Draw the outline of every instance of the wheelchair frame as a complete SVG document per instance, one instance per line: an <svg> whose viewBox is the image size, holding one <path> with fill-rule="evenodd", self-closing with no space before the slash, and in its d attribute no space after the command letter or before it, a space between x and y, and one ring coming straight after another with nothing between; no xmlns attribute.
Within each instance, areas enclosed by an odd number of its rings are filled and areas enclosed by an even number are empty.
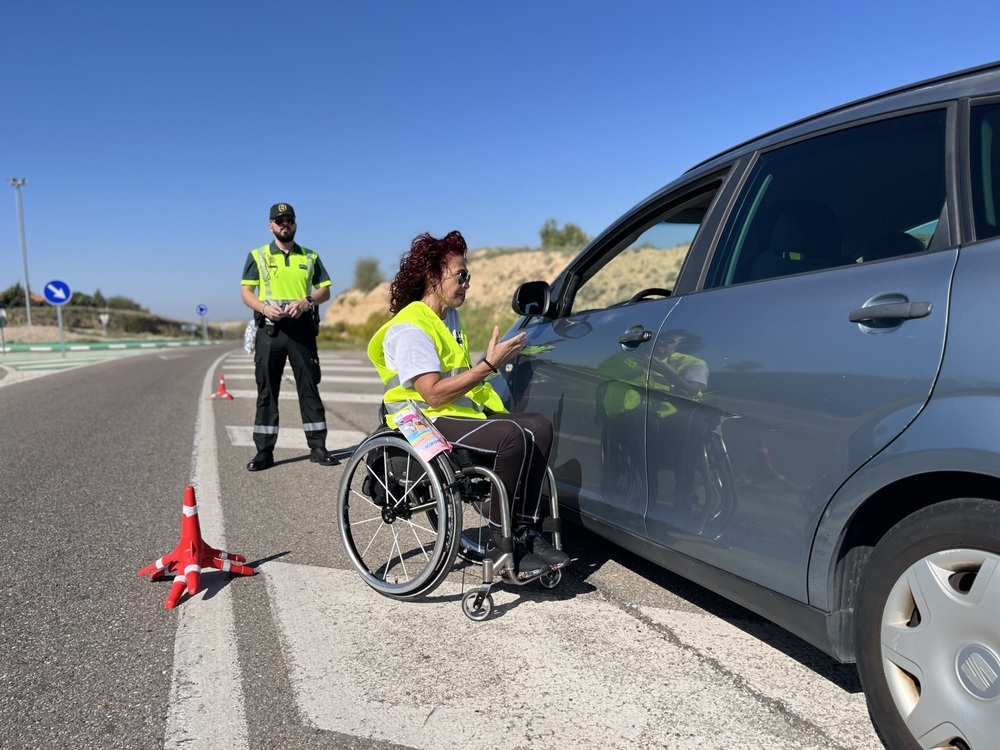
<svg viewBox="0 0 1000 750"><path fill-rule="evenodd" d="M471 453L460 448L425 460L400 433L384 426L365 438L346 464L338 490L337 517L342 542L350 560L366 584L384 596L400 600L416 600L431 594L451 572L457 557L482 566L482 584L462 594L462 610L473 621L487 620L495 605L490 591L496 579L519 586L538 580L543 587L552 588L560 582L563 571L550 569L522 578L517 574L513 550L513 526L507 492L498 476L490 468L474 463ZM554 547L561 549L561 525L555 481L551 469L547 470L551 516L543 521L543 531L550 533ZM502 538L499 549L487 555L489 507L494 486L501 501L500 509Z"/></svg>

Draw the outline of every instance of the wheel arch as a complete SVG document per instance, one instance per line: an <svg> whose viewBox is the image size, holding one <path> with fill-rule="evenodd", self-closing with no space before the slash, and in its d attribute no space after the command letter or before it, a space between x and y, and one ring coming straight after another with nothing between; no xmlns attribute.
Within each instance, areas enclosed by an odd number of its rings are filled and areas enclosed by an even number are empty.
<svg viewBox="0 0 1000 750"><path fill-rule="evenodd" d="M964 497L975 497L1000 502L1000 477L969 471L929 471L902 476L873 490L859 502L844 524L835 545L830 546L823 563L818 563L816 551L823 544L819 533L810 569L810 603L829 612L829 636L834 651L842 661L851 662L855 660L854 619L857 592L868 560L875 547L891 528L908 516L921 509L948 500ZM827 511L824 522L835 516L835 511Z"/></svg>

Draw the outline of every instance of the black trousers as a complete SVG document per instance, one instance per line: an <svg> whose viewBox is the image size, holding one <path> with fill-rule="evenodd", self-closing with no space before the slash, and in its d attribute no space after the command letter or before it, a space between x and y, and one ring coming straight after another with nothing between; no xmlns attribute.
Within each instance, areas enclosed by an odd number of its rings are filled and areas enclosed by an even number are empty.
<svg viewBox="0 0 1000 750"><path fill-rule="evenodd" d="M260 326L257 330L254 357L256 382L258 391L254 429L254 442L258 451L272 451L277 441L279 423L279 397L282 377L286 363L290 363L297 389L300 412L308 448L326 448L327 428L324 405L319 394L321 375L314 324L308 318L280 322L273 336L267 331L273 326Z"/></svg>
<svg viewBox="0 0 1000 750"><path fill-rule="evenodd" d="M511 503L511 516L515 527L520 524L537 525L547 513L542 506L541 491L544 485L553 435L552 423L545 416L535 413L494 414L485 420L439 416L433 423L453 446L461 447L482 455L492 456L492 468L503 482ZM499 529L502 523L495 490L490 512L491 527Z"/></svg>

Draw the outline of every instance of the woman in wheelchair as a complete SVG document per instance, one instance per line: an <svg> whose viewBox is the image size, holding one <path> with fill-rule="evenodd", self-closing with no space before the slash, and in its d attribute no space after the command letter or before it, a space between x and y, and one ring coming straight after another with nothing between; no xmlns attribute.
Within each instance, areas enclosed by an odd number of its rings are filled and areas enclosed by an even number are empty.
<svg viewBox="0 0 1000 750"><path fill-rule="evenodd" d="M368 345L368 355L385 384L384 402L388 426L396 427L392 416L413 400L454 448L463 448L486 460L507 491L514 534L514 555L519 579L566 567L571 558L539 533L544 515L543 490L553 433L551 422L541 414L508 412L488 379L522 350L526 336L524 332L501 342L499 328L495 327L485 357L472 365L468 344L458 313L472 281L466 261L467 243L457 230L439 240L426 233L417 236L403 257L390 289L390 320L377 331ZM511 540L502 538L498 495L494 488L489 514L492 548L486 552L493 557L498 549L510 551Z"/></svg>

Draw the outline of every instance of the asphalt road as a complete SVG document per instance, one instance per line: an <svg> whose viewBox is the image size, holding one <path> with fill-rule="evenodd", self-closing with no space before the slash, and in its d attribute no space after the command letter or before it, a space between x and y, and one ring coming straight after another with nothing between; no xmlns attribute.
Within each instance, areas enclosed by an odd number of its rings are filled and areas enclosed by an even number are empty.
<svg viewBox="0 0 1000 750"><path fill-rule="evenodd" d="M796 748L878 748L854 669L834 661L766 621L570 525L564 543L576 560L557 588L496 586L494 616L473 624L461 613L460 593L476 582L477 570L459 568L428 600L406 603L388 600L369 590L351 569L341 549L334 515L340 468L309 463L291 380L281 404L283 426L274 469L249 474L254 397L251 361L236 347L208 347L137 354L22 380L0 379L0 745L4 748L470 748ZM163 608L172 583L139 578L137 571L172 550L178 541L185 487L194 485L205 542L246 555L257 574L251 577L204 572L201 592L170 610ZM324 393L331 433L328 446L344 457L373 426L380 387L362 353L323 353ZM233 400L206 398L218 390L220 373Z"/></svg>

